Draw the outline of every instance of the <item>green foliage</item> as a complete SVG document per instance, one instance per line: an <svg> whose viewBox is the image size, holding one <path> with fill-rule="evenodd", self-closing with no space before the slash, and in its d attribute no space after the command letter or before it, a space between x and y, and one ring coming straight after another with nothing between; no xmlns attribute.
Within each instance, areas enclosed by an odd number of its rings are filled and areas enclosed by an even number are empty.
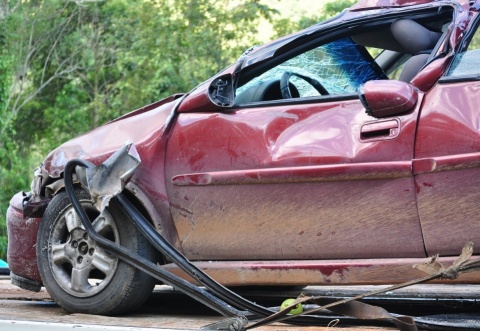
<svg viewBox="0 0 480 331"><path fill-rule="evenodd" d="M159 0L157 1L141 1L130 11L128 16L116 16L112 21L112 25L116 27L117 40L125 40L128 46L117 58L117 65L124 78L116 84L118 92L112 102L117 107L134 108L180 91L187 91L232 62L247 48L257 42L254 37L260 18L269 18L275 12L253 0L246 1L235 6L223 1L203 0L178 1L177 5L171 5L176 1ZM115 2L109 2L112 7Z"/></svg>
<svg viewBox="0 0 480 331"><path fill-rule="evenodd" d="M298 21L293 20L290 18L284 18L274 21L274 28L276 33L276 37L278 37L292 33L308 27L326 20L333 17L338 14L345 9L351 6L357 2L356 0L335 0L327 2L325 5L323 12L319 13L318 15L306 16L301 17Z"/></svg>
<svg viewBox="0 0 480 331"><path fill-rule="evenodd" d="M187 91L231 63L249 47L260 42L256 39L260 22L265 19L273 23L279 34L286 34L330 17L353 2L348 0L327 3L324 14L314 17L306 17L297 22L277 19L279 12L258 0L229 1L219 0L125 0L91 1L40 0L32 1L4 0L7 5L2 5L0 24L0 257L5 260L6 242L5 215L9 199L19 190L28 190L33 170L49 151L63 142L126 112L175 93Z"/></svg>
<svg viewBox="0 0 480 331"><path fill-rule="evenodd" d="M9 140L8 135L4 133L1 137L0 144L0 188L7 188L14 187L18 188L19 185L17 176L13 174L12 167L12 161L9 152L14 152L12 157L17 158L15 148ZM12 64L12 58L8 53L5 47L5 38L6 30L5 23L0 24L0 107L2 107L6 104L8 97L8 93L10 85L10 81ZM0 217L0 259L5 259L7 244L7 233L6 224L3 219L3 217ZM0 215L5 215L10 196L5 195L6 191L0 189ZM0 127L4 127L6 119L1 112L0 115Z"/></svg>

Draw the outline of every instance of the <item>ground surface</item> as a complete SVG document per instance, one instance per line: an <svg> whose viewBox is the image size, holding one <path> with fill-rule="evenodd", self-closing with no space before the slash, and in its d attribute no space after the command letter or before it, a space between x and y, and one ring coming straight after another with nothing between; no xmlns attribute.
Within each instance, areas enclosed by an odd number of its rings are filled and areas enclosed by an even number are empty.
<svg viewBox="0 0 480 331"><path fill-rule="evenodd" d="M1 277L0 282L0 330L11 330L16 323L18 328L22 322L26 321L70 324L79 327L80 325L89 326L99 325L106 326L126 327L125 330L136 330L142 328L193 330L224 318L169 287L163 286L158 286L145 306L137 313L116 317L110 317L68 313L53 302L47 292L43 289L39 294L22 290L10 284L8 277ZM407 313L426 308L416 304L416 298L422 302L430 300L434 303L435 309L448 309L452 304L452 299L462 298L471 301L480 293L480 286L452 286L433 285L429 286L417 286L397 292L390 292L372 301L381 302L396 302L396 306ZM248 289L243 289L241 293L263 304L279 306L285 297L294 297L301 290L289 291L278 289L271 291ZM348 296L371 290L373 287L317 287L307 288L302 291L313 294L341 296ZM323 327L297 327L278 323L273 325L262 327L257 330L279 331L302 330L328 330ZM344 328L347 330L364 331L395 330L389 327L357 327ZM54 330L51 323L42 329L43 323L29 329L42 330ZM344 330L341 324L336 326L337 330ZM9 326L6 322L17 321Z"/></svg>

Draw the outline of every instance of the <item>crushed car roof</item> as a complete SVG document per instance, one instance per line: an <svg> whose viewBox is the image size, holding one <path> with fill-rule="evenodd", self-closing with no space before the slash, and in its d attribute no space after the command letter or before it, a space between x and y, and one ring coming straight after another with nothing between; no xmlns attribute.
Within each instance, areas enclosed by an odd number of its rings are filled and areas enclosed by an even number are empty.
<svg viewBox="0 0 480 331"><path fill-rule="evenodd" d="M354 10L378 8L390 7L407 6L418 5L427 3L436 2L435 0L378 0L359 0L355 5L350 8ZM462 2L461 0L457 2Z"/></svg>
<svg viewBox="0 0 480 331"><path fill-rule="evenodd" d="M439 7L447 5L465 7L476 1L464 0L360 0L353 6L345 10L336 16L328 20L324 21L298 32L286 36L248 51L240 57L241 63L241 68L245 68L252 65L272 57L279 52L289 49L288 45L300 39L314 37L321 31L331 26L336 25L340 22L353 21L357 19L363 19L370 16L374 16L378 15L378 10L390 10L394 8L402 9L414 6L418 8Z"/></svg>

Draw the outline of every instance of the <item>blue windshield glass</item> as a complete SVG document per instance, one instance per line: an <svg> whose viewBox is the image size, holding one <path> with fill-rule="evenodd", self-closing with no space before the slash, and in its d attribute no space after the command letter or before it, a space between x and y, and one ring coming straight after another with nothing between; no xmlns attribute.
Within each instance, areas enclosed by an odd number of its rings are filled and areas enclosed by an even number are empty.
<svg viewBox="0 0 480 331"><path fill-rule="evenodd" d="M350 37L349 37L326 44L319 48L323 48L325 53L331 58L331 62L326 66L330 65L335 73L330 79L321 74L326 84L331 85L331 89L335 89L336 83L337 80L346 81L348 86L345 91L356 91L359 86L370 80L386 79L385 75L379 70L371 57L367 54L365 49L361 46L359 46L352 41Z"/></svg>
<svg viewBox="0 0 480 331"><path fill-rule="evenodd" d="M320 46L314 49L308 51L288 60L260 75L238 89L237 90L237 95L243 91L257 84L274 79L280 79L283 73L287 71L309 77L320 82L330 95L341 94L355 93L360 85L370 80L386 79L385 75L365 49L365 48L354 43L350 37L346 37ZM292 81L298 89L301 97L306 97L320 95L310 84L300 79L292 78Z"/></svg>

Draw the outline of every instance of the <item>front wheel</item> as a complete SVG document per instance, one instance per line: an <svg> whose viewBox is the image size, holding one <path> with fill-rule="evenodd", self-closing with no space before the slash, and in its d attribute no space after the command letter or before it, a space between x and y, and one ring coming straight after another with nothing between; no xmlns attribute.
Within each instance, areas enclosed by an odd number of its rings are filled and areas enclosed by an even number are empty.
<svg viewBox="0 0 480 331"><path fill-rule="evenodd" d="M151 293L155 284L155 279L141 271L125 263L109 253L95 243L87 234L65 191L61 192L54 197L48 206L40 224L37 240L37 253L39 269L44 286L55 301L63 308L70 312L106 315L116 315L134 310L143 304ZM97 209L93 205L89 195L85 190L76 189L75 194L89 217L96 232L102 236L152 261L155 259L155 250L124 215L118 212L118 208L110 208L112 214L106 212L100 217Z"/></svg>

